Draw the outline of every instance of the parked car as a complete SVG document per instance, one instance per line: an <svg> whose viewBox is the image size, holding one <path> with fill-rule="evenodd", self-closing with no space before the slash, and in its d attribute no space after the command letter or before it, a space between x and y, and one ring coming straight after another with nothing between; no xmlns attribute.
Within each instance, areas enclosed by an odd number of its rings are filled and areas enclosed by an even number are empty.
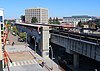
<svg viewBox="0 0 100 71"><path fill-rule="evenodd" d="M16 36L15 32L12 32L12 35Z"/></svg>

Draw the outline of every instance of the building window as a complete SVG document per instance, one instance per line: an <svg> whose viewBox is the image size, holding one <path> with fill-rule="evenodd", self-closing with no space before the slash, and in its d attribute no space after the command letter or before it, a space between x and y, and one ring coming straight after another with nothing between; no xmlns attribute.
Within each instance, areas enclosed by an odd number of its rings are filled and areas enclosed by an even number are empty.
<svg viewBox="0 0 100 71"><path fill-rule="evenodd" d="M1 24L1 30L3 30L3 24Z"/></svg>
<svg viewBox="0 0 100 71"><path fill-rule="evenodd" d="M3 39L0 40L3 42Z"/></svg>
<svg viewBox="0 0 100 71"><path fill-rule="evenodd" d="M2 16L0 16L0 22L2 22Z"/></svg>
<svg viewBox="0 0 100 71"><path fill-rule="evenodd" d="M1 35L3 35L3 31L1 31Z"/></svg>

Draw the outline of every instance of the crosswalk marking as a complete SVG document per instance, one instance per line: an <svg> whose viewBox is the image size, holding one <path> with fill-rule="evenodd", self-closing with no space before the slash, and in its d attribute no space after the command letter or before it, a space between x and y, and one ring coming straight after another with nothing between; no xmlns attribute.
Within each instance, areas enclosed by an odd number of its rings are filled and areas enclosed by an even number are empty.
<svg viewBox="0 0 100 71"><path fill-rule="evenodd" d="M16 62L18 66L20 66L19 62Z"/></svg>
<svg viewBox="0 0 100 71"><path fill-rule="evenodd" d="M24 65L24 62L21 61L21 65Z"/></svg>
<svg viewBox="0 0 100 71"><path fill-rule="evenodd" d="M32 64L36 64L38 63L34 60L29 60L25 61L21 61L9 63L9 67L18 66L27 65Z"/></svg>
<svg viewBox="0 0 100 71"><path fill-rule="evenodd" d="M13 62L13 66L16 66L16 64L17 63Z"/></svg>
<svg viewBox="0 0 100 71"><path fill-rule="evenodd" d="M31 64L35 63L33 61L33 60L30 60Z"/></svg>
<svg viewBox="0 0 100 71"><path fill-rule="evenodd" d="M9 63L9 66L12 67L12 63Z"/></svg>
<svg viewBox="0 0 100 71"><path fill-rule="evenodd" d="M31 64L30 60L29 62L28 60L28 64Z"/></svg>

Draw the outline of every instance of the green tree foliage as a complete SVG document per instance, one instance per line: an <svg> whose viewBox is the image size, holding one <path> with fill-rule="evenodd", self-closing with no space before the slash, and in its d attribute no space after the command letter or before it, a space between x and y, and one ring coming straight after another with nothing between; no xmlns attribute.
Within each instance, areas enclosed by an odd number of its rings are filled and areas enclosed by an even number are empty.
<svg viewBox="0 0 100 71"><path fill-rule="evenodd" d="M8 30L12 29L11 28L11 23L9 23L6 19L5 23L7 27Z"/></svg>
<svg viewBox="0 0 100 71"><path fill-rule="evenodd" d="M50 16L49 20L49 24L52 24L52 18Z"/></svg>
<svg viewBox="0 0 100 71"><path fill-rule="evenodd" d="M38 21L36 17L32 17L31 22L32 23L37 23Z"/></svg>
<svg viewBox="0 0 100 71"><path fill-rule="evenodd" d="M100 28L100 19L97 19L95 20L96 26Z"/></svg>
<svg viewBox="0 0 100 71"><path fill-rule="evenodd" d="M11 23L7 24L7 29L10 30L11 30L11 24L9 24Z"/></svg>
<svg viewBox="0 0 100 71"><path fill-rule="evenodd" d="M20 38L24 39L25 41L26 37L26 33L24 32L19 34Z"/></svg>
<svg viewBox="0 0 100 71"><path fill-rule="evenodd" d="M91 22L86 23L89 25L89 28L96 29L96 24L95 23L90 21Z"/></svg>
<svg viewBox="0 0 100 71"><path fill-rule="evenodd" d="M57 19L53 18L53 24L56 24L56 20Z"/></svg>
<svg viewBox="0 0 100 71"><path fill-rule="evenodd" d="M60 24L59 19L58 20L57 16L55 20L56 24Z"/></svg>
<svg viewBox="0 0 100 71"><path fill-rule="evenodd" d="M16 26L13 26L13 32L15 32L15 34L18 34L18 30Z"/></svg>
<svg viewBox="0 0 100 71"><path fill-rule="evenodd" d="M21 15L21 18L22 22L25 22L25 15Z"/></svg>
<svg viewBox="0 0 100 71"><path fill-rule="evenodd" d="M83 23L81 21L77 23L79 24L77 26L79 27L83 27Z"/></svg>
<svg viewBox="0 0 100 71"><path fill-rule="evenodd" d="M52 19L50 16L49 20L49 24L60 24L59 19L57 17Z"/></svg>
<svg viewBox="0 0 100 71"><path fill-rule="evenodd" d="M100 29L100 19L97 19L89 21L87 23L89 26L89 28L97 29L95 28L99 27Z"/></svg>

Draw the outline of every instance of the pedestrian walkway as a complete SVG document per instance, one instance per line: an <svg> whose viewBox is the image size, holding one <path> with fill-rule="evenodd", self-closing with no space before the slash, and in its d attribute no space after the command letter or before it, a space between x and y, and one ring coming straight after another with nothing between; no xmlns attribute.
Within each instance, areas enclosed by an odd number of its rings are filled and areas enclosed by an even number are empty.
<svg viewBox="0 0 100 71"><path fill-rule="evenodd" d="M32 54L30 53L29 49L27 49L26 45L16 45L12 46L10 45L6 45L6 47L5 47L8 55L10 58L8 63L10 70L11 71L46 71L46 70L42 68L34 58ZM7 68L4 68L3 71L7 71ZM11 59L12 63L10 61ZM34 68L35 66L36 68L37 69ZM33 68L33 66L34 66L34 67ZM18 68L18 69L17 70L17 68ZM29 68L30 68L30 69L29 70Z"/></svg>
<svg viewBox="0 0 100 71"><path fill-rule="evenodd" d="M40 65L44 60L45 64L43 68L48 70L49 71L66 71L54 62L54 61L47 57L46 58L42 58L41 56L36 53L31 49L28 47L27 47L35 58L36 58L36 60Z"/></svg>
<svg viewBox="0 0 100 71"><path fill-rule="evenodd" d="M26 47L26 44L19 44L21 43L17 41L18 37L16 36L12 36L14 35L9 34L9 37L10 43L15 42L15 45L11 46L13 45L7 45L5 46L7 53L12 61L12 64L9 60L9 63L10 71L65 71L61 69L62 68L58 66L54 61L49 58L42 58L39 54L35 53L36 52L29 47L28 48L28 44ZM4 71L7 71L6 67L5 69L4 67ZM14 39L15 38L17 39Z"/></svg>

